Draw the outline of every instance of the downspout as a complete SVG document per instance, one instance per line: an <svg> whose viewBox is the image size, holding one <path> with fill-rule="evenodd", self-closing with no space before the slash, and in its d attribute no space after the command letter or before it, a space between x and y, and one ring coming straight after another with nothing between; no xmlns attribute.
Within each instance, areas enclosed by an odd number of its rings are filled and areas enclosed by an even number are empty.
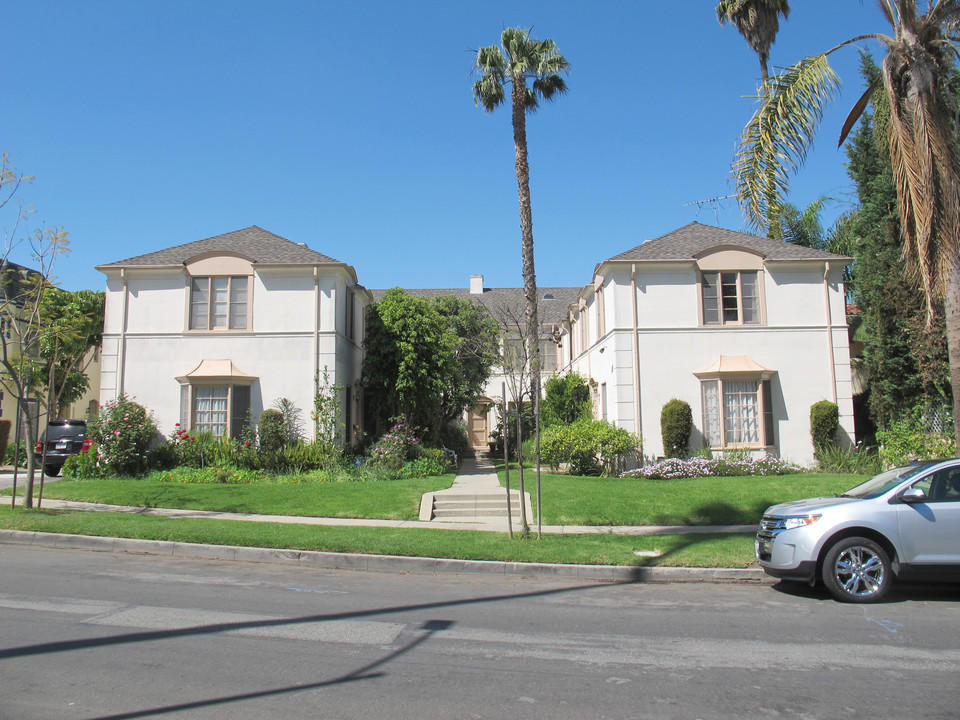
<svg viewBox="0 0 960 720"><path fill-rule="evenodd" d="M828 276L830 269L830 262L825 261L824 284L825 310L826 312L826 324L828 336L829 360L829 369L833 403L837 404L838 399L835 360L835 350L833 336L832 314L830 304Z"/></svg>
<svg viewBox="0 0 960 720"><path fill-rule="evenodd" d="M319 345L320 305L319 276L319 267L313 266L314 284L314 313L313 336L314 397L316 398L319 394L320 389L319 384ZM314 440L317 441L317 426L314 422Z"/></svg>
<svg viewBox="0 0 960 720"><path fill-rule="evenodd" d="M120 273L123 289L123 297L121 327L119 349L119 379L117 391L117 397L123 394L125 389L126 349L128 322L128 300L129 294L128 281L125 268L121 268Z"/></svg>
<svg viewBox="0 0 960 720"><path fill-rule="evenodd" d="M643 459L643 446L641 402L641 392L640 385L641 377L639 361L638 318L638 294L636 280L636 263L631 265L632 316L632 340L633 362L635 371L634 388L635 423L637 436L639 441L639 459L642 465Z"/></svg>

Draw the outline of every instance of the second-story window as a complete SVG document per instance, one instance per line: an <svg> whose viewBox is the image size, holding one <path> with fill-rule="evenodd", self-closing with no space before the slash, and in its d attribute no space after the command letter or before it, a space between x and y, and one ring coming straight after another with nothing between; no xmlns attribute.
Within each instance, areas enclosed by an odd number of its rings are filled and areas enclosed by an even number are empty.
<svg viewBox="0 0 960 720"><path fill-rule="evenodd" d="M247 328L248 314L248 278L244 276L231 276L229 277L193 277L191 283L190 330L241 330Z"/></svg>
<svg viewBox="0 0 960 720"><path fill-rule="evenodd" d="M703 324L760 324L760 314L758 271L731 271L729 272L703 272L701 284Z"/></svg>

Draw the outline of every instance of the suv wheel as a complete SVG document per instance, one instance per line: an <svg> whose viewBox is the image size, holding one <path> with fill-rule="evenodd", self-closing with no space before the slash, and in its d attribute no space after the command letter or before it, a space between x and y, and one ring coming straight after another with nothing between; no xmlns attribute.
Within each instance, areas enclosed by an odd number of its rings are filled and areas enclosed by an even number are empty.
<svg viewBox="0 0 960 720"><path fill-rule="evenodd" d="M825 586L836 599L844 602L863 603L874 602L883 598L889 590L892 582L892 568L887 552L875 541L861 537L849 537L832 544L825 557L822 570L822 575Z"/></svg>
<svg viewBox="0 0 960 720"><path fill-rule="evenodd" d="M50 464L46 464L48 465L44 465L44 472L47 476L52 477L58 476L61 470L61 466Z"/></svg>

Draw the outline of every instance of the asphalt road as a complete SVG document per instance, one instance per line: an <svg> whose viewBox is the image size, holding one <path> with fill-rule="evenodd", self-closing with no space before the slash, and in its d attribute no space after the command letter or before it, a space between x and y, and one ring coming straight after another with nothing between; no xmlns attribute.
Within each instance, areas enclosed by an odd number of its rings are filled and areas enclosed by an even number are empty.
<svg viewBox="0 0 960 720"><path fill-rule="evenodd" d="M960 697L960 587L903 586L889 603L868 607L837 604L820 591L781 585L633 584L586 584L573 581L316 570L240 562L218 563L0 544L0 717L4 720L167 717L176 718L551 718L955 718Z"/></svg>

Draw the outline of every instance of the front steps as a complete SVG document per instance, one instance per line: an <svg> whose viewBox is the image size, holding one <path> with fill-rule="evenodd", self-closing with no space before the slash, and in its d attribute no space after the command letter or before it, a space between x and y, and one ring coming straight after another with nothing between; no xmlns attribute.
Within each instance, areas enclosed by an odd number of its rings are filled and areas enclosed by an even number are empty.
<svg viewBox="0 0 960 720"><path fill-rule="evenodd" d="M453 488L449 490L425 494L421 500L419 520L423 521L494 523L501 521L505 523L507 516L506 491L502 489L498 491L475 493L463 492ZM513 524L519 525L521 516L520 495L519 491L511 490L511 510ZM528 524L533 520L531 503L529 493L524 493Z"/></svg>

